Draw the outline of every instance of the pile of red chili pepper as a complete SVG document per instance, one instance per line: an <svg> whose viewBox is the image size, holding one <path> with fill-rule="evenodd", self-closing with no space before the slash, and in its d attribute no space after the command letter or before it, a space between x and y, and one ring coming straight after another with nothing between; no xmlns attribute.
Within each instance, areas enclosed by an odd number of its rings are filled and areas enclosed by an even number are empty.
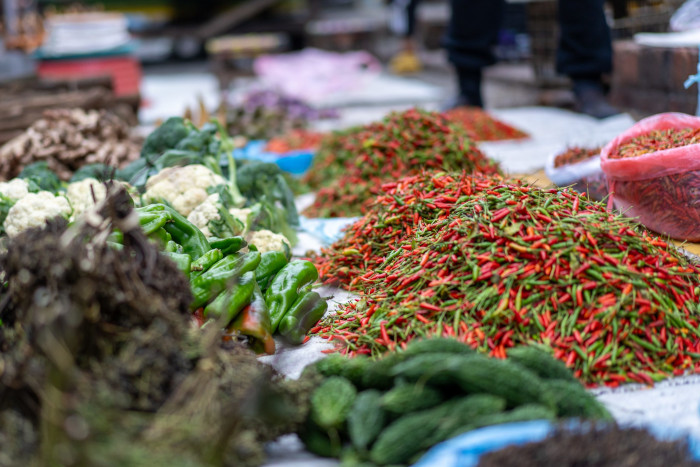
<svg viewBox="0 0 700 467"><path fill-rule="evenodd" d="M501 121L496 119L488 113L479 108L469 107L459 107L451 110L444 113L445 117L454 124L458 125L464 129L469 137L475 141L493 141L523 139L528 137L528 134Z"/></svg>
<svg viewBox="0 0 700 467"><path fill-rule="evenodd" d="M694 128L685 128L682 129L655 130L633 138L617 147L608 157L614 159L637 157L642 155L659 151L669 149L700 143L700 129Z"/></svg>
<svg viewBox="0 0 700 467"><path fill-rule="evenodd" d="M323 134L303 129L294 129L283 135L270 139L266 146L266 150L275 153L284 153L299 150L312 150L316 149L320 146L324 136Z"/></svg>
<svg viewBox="0 0 700 467"><path fill-rule="evenodd" d="M312 187L319 188L314 204L303 213L310 217L343 217L360 215L363 211L363 204L377 194L380 186L384 183L419 173L423 169L448 170L463 170L488 174L498 174L498 165L483 155L463 131L453 126L441 114L412 109L401 113L393 113L382 121L341 133L327 139L315 159L313 166L305 180Z"/></svg>
<svg viewBox="0 0 700 467"><path fill-rule="evenodd" d="M427 173L386 185L368 213L347 231L344 238L322 253L326 258L319 267L326 280L338 279L362 294L360 301L346 305L310 331L338 342L338 349L349 355L382 353L422 336L453 336L492 356L505 357L509 348L519 344L537 344L552 347L555 357L564 361L589 387L603 384L614 386L624 382L648 383L700 368L700 281L699 270L663 241L573 190L545 190L478 176Z"/></svg>
<svg viewBox="0 0 700 467"><path fill-rule="evenodd" d="M554 160L554 166L555 168L577 163L594 157L600 155L602 147L590 148L586 148L578 146L572 146L556 156Z"/></svg>

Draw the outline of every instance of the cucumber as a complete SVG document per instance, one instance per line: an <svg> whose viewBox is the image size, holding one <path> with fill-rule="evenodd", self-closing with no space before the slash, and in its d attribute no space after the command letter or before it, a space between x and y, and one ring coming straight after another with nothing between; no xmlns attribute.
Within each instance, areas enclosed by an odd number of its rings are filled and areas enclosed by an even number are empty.
<svg viewBox="0 0 700 467"><path fill-rule="evenodd" d="M385 425L386 421L386 412L381 408L382 393L377 390L367 390L359 393L348 416L347 421L348 434L353 445L358 450L363 451L367 449L381 432Z"/></svg>
<svg viewBox="0 0 700 467"><path fill-rule="evenodd" d="M492 414L503 409L506 402L499 398L487 395L476 395L450 401L434 408L408 414L400 418L387 427L380 435L370 451L370 459L377 464L403 464L420 452L445 439L453 431L479 415Z"/></svg>
<svg viewBox="0 0 700 467"><path fill-rule="evenodd" d="M404 384L395 387L383 395L381 402L381 406L387 411L396 415L402 415L407 413L425 409L438 405L444 398L441 392L428 386L411 384Z"/></svg>
<svg viewBox="0 0 700 467"><path fill-rule="evenodd" d="M549 353L543 350L533 346L522 346L507 350L507 355L509 360L528 369L543 379L559 379L568 381L577 382L573 375L573 373L562 361L555 358Z"/></svg>
<svg viewBox="0 0 700 467"><path fill-rule="evenodd" d="M460 342L455 339L451 338L436 337L427 339L413 340L407 344L406 348L402 353L403 357L429 353L454 353L459 354L470 353L474 353L475 351L465 343Z"/></svg>
<svg viewBox="0 0 700 467"><path fill-rule="evenodd" d="M613 421L613 418L606 408L590 393L578 382L572 382L561 380L551 380L546 383L554 396L558 416L563 418L568 417L577 417L587 419L597 419L609 421Z"/></svg>
<svg viewBox="0 0 700 467"><path fill-rule="evenodd" d="M345 378L335 376L327 379L314 391L311 397L311 410L310 414L313 421L323 429L340 428L345 421L355 400L357 392L354 386Z"/></svg>

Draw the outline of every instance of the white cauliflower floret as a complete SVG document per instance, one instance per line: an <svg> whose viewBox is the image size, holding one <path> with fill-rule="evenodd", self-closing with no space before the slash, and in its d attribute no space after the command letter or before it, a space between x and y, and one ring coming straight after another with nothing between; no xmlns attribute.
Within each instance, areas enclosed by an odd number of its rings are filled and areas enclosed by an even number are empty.
<svg viewBox="0 0 700 467"><path fill-rule="evenodd" d="M0 183L0 195L1 195L15 201L19 200L26 196L29 193L28 188L28 183L22 179L16 178L8 182L4 182Z"/></svg>
<svg viewBox="0 0 700 467"><path fill-rule="evenodd" d="M189 221L201 230L206 237L213 237L208 225L209 221L221 219L217 205L219 198L218 193L210 196L203 202L193 209L187 217L188 221Z"/></svg>
<svg viewBox="0 0 700 467"><path fill-rule="evenodd" d="M285 253L291 249L291 245L285 236L268 230L253 231L248 237L247 242L253 245L262 253L270 251L280 251Z"/></svg>
<svg viewBox="0 0 700 467"><path fill-rule="evenodd" d="M248 216L252 213L252 209L246 208L232 208L228 211L233 217L241 222L245 227L246 233L248 229Z"/></svg>
<svg viewBox="0 0 700 467"><path fill-rule="evenodd" d="M83 213L101 201L105 199L106 195L106 189L103 183L93 178L85 178L85 179L69 184L66 191L66 197L72 206L73 212L70 220L74 220ZM92 191L94 191L95 198L93 200Z"/></svg>
<svg viewBox="0 0 700 467"><path fill-rule="evenodd" d="M144 198L146 202L157 202L164 200L171 204L181 215L188 216L199 205L208 198L207 188L226 183L225 179L202 165L189 165L182 167L173 167L164 169L160 172L147 180Z"/></svg>
<svg viewBox="0 0 700 467"><path fill-rule="evenodd" d="M40 227L45 225L46 220L59 216L66 218L71 214L71 207L67 199L62 196L54 196L51 192L42 191L38 193L29 193L18 201L10 209L3 225L8 236L14 236L27 229L34 227Z"/></svg>
<svg viewBox="0 0 700 467"><path fill-rule="evenodd" d="M211 237L226 238L238 235L243 232L245 224L237 219L227 212L220 202L220 198L218 194L212 194L204 202L199 205L188 215L187 219L201 230L206 237Z"/></svg>

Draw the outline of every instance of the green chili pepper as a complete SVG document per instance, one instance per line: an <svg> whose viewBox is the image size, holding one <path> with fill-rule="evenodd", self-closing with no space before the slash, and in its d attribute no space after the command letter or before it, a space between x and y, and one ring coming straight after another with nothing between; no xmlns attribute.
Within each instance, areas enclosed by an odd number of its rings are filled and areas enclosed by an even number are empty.
<svg viewBox="0 0 700 467"><path fill-rule="evenodd" d="M164 247L164 252L171 253L183 253L183 247L177 243L171 240L167 242L166 243Z"/></svg>
<svg viewBox="0 0 700 467"><path fill-rule="evenodd" d="M191 309L196 309L205 305L217 297L220 293L226 289L227 284L234 282L244 274L255 270L260 261L260 252L250 252L245 254L236 254L225 257L212 266L204 273L193 279L191 283L193 298Z"/></svg>
<svg viewBox="0 0 700 467"><path fill-rule="evenodd" d="M216 248L213 248L196 260L192 262L191 268L190 281L199 276L211 268L215 264L221 260L224 256L221 250Z"/></svg>
<svg viewBox="0 0 700 467"><path fill-rule="evenodd" d="M260 263L255 271L256 279L262 291L265 291L274 277L282 268L288 264L287 256L283 253L278 251L270 251L262 254Z"/></svg>
<svg viewBox="0 0 700 467"><path fill-rule="evenodd" d="M298 297L300 289L314 282L318 277L318 272L314 264L308 261L302 260L296 260L289 263L280 270L270 284L266 292L265 297L270 313L272 328L271 329L274 334L279 324L286 313L291 307Z"/></svg>
<svg viewBox="0 0 700 467"><path fill-rule="evenodd" d="M242 310L232 324L226 330L230 332L237 332L242 335L249 337L251 347L256 353L260 353L264 352L270 355L274 354L275 350L275 343L272 336L269 311L261 290L253 280L254 285L253 298L252 302Z"/></svg>
<svg viewBox="0 0 700 467"><path fill-rule="evenodd" d="M171 220L167 221L162 227L172 236L173 240L183 246L184 252L190 255L193 259L197 259L211 249L210 245L203 233L183 216L172 208L163 204L154 204L142 208L138 208L137 211L151 213L156 213L163 212L171 216Z"/></svg>
<svg viewBox="0 0 700 467"><path fill-rule="evenodd" d="M239 236L221 239L219 238L210 238L209 241L211 248L216 248L221 250L224 256L227 256L234 253L239 251L243 247L247 246L247 242Z"/></svg>
<svg viewBox="0 0 700 467"><path fill-rule="evenodd" d="M159 229L164 227L166 223L170 222L173 219L169 212L166 211L154 212L142 210L146 208L136 208L139 218L139 222L143 231L147 236L150 235Z"/></svg>
<svg viewBox="0 0 700 467"><path fill-rule="evenodd" d="M241 310L251 302L253 298L253 292L256 284L254 272L250 271L242 275L239 279L227 284L227 289L221 293L209 304L205 307L203 315L206 319L225 317L225 325L229 324L241 311Z"/></svg>
<svg viewBox="0 0 700 467"><path fill-rule="evenodd" d="M283 336L290 342L297 345L302 343L308 331L317 324L327 310L328 306L325 298L321 297L316 291L309 291L299 296L292 306L281 321L278 328L279 333Z"/></svg>
<svg viewBox="0 0 700 467"><path fill-rule="evenodd" d="M189 276L191 265L192 260L190 256L186 254L182 253L170 252L167 251L162 253L171 259L176 265L178 269L186 275Z"/></svg>
<svg viewBox="0 0 700 467"><path fill-rule="evenodd" d="M172 237L164 228L160 228L148 235L149 239L155 242L162 248L166 246L168 242L172 241Z"/></svg>

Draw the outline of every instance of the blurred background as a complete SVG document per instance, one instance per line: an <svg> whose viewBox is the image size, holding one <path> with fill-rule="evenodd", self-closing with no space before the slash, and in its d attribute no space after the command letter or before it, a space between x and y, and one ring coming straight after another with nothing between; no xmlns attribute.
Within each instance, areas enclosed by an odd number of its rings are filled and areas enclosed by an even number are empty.
<svg viewBox="0 0 700 467"><path fill-rule="evenodd" d="M417 6L415 32L408 47L396 28L399 0L256 0L88 0L79 2L59 0L2 0L0 46L0 144L23 131L48 107L111 108L133 124L152 125L171 115L183 115L202 120L218 115L228 119L253 93L272 90L280 97L297 99L318 113L329 110L340 114L341 121L317 124L324 129L372 120L392 109L417 105L435 109L455 92L455 83L440 43L450 14L446 0L423 0ZM671 32L674 14L684 2L680 0L611 0L606 8L614 39L614 73L607 77L612 104L636 117L669 110L696 113L697 90L683 88L684 80L696 70L698 58L696 42L673 34L647 34ZM554 55L557 43L557 1L510 0L495 52L501 62L485 72L484 93L487 109L538 105L571 108L573 100L567 79L554 72Z"/></svg>

